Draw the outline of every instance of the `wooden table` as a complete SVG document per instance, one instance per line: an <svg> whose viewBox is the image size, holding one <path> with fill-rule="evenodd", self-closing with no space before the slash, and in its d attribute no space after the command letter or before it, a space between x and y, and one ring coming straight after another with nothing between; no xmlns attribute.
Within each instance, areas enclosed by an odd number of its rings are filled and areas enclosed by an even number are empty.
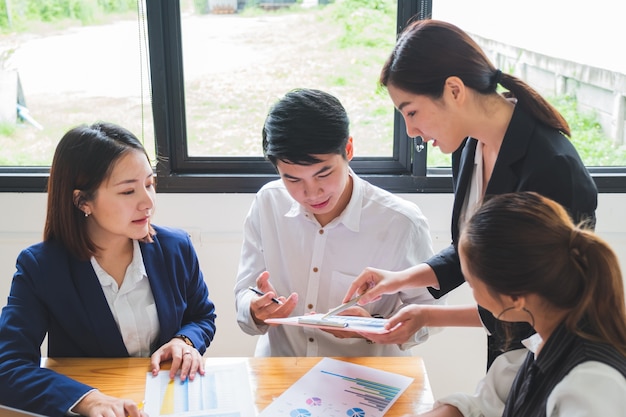
<svg viewBox="0 0 626 417"><path fill-rule="evenodd" d="M113 359L85 358L44 358L40 364L44 367L52 369L98 389L111 396L131 399L138 403L144 399L144 393L146 374L149 370L149 358L117 358ZM322 358L316 357L231 358L206 357L206 365L208 366L240 361L248 363L249 378L257 409L260 412L304 374ZM432 409L433 398L423 361L418 357L361 357L357 358L334 358L411 377L415 380L385 415L391 417L400 417L408 414L413 415Z"/></svg>

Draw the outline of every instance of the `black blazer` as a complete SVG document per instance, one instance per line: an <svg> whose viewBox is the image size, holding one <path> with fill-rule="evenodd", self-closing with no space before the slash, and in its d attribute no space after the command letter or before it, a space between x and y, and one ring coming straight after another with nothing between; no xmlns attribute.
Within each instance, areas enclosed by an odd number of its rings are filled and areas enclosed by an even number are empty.
<svg viewBox="0 0 626 417"><path fill-rule="evenodd" d="M491 177L486 189L485 196L524 191L533 191L556 201L565 207L576 222L585 220L590 222L591 226L595 226L595 211L597 207L597 187L570 140L558 131L539 123L517 105L507 130ZM452 167L454 191L455 197L453 207L451 231L452 244L425 262L432 267L438 277L439 289L429 288L434 297L441 297L465 282L456 250L460 224L462 225L461 212L473 171L477 140L468 137L452 156ZM493 333L493 316L485 310L481 310L481 316L487 328Z"/></svg>

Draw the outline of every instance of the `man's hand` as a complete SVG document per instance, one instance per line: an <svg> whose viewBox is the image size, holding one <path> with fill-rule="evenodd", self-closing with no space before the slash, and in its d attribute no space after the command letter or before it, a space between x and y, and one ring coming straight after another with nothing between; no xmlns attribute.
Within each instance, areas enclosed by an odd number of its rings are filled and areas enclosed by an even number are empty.
<svg viewBox="0 0 626 417"><path fill-rule="evenodd" d="M265 271L256 279L256 287L266 295L255 297L250 304L250 312L256 324L264 324L264 321L269 318L282 318L289 317L297 305L298 299L297 293L293 293L287 298L277 295L273 287L269 282L269 272ZM283 304L278 304L271 299L274 298L278 299Z"/></svg>

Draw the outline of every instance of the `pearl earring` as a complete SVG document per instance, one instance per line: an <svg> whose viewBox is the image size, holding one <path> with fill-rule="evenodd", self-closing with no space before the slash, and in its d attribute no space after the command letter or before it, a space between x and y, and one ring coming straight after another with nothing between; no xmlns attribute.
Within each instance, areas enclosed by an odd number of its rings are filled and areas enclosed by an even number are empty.
<svg viewBox="0 0 626 417"><path fill-rule="evenodd" d="M90 214L91 213L85 212L84 215L86 217L88 217Z"/></svg>

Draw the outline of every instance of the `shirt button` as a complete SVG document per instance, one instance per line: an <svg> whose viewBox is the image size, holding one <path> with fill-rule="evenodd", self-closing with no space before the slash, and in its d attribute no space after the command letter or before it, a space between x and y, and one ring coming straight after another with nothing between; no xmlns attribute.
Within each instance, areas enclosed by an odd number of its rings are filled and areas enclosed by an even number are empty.
<svg viewBox="0 0 626 417"><path fill-rule="evenodd" d="M307 307L308 309L312 310L313 309L313 305L312 304L308 304Z"/></svg>
<svg viewBox="0 0 626 417"><path fill-rule="evenodd" d="M309 338L308 341L312 343L313 341L314 343L314 338Z"/></svg>
<svg viewBox="0 0 626 417"><path fill-rule="evenodd" d="M318 272L318 268L316 267L314 267L313 270L313 272L317 273Z"/></svg>
<svg viewBox="0 0 626 417"><path fill-rule="evenodd" d="M320 229L319 232L320 235L324 234L324 229Z"/></svg>

